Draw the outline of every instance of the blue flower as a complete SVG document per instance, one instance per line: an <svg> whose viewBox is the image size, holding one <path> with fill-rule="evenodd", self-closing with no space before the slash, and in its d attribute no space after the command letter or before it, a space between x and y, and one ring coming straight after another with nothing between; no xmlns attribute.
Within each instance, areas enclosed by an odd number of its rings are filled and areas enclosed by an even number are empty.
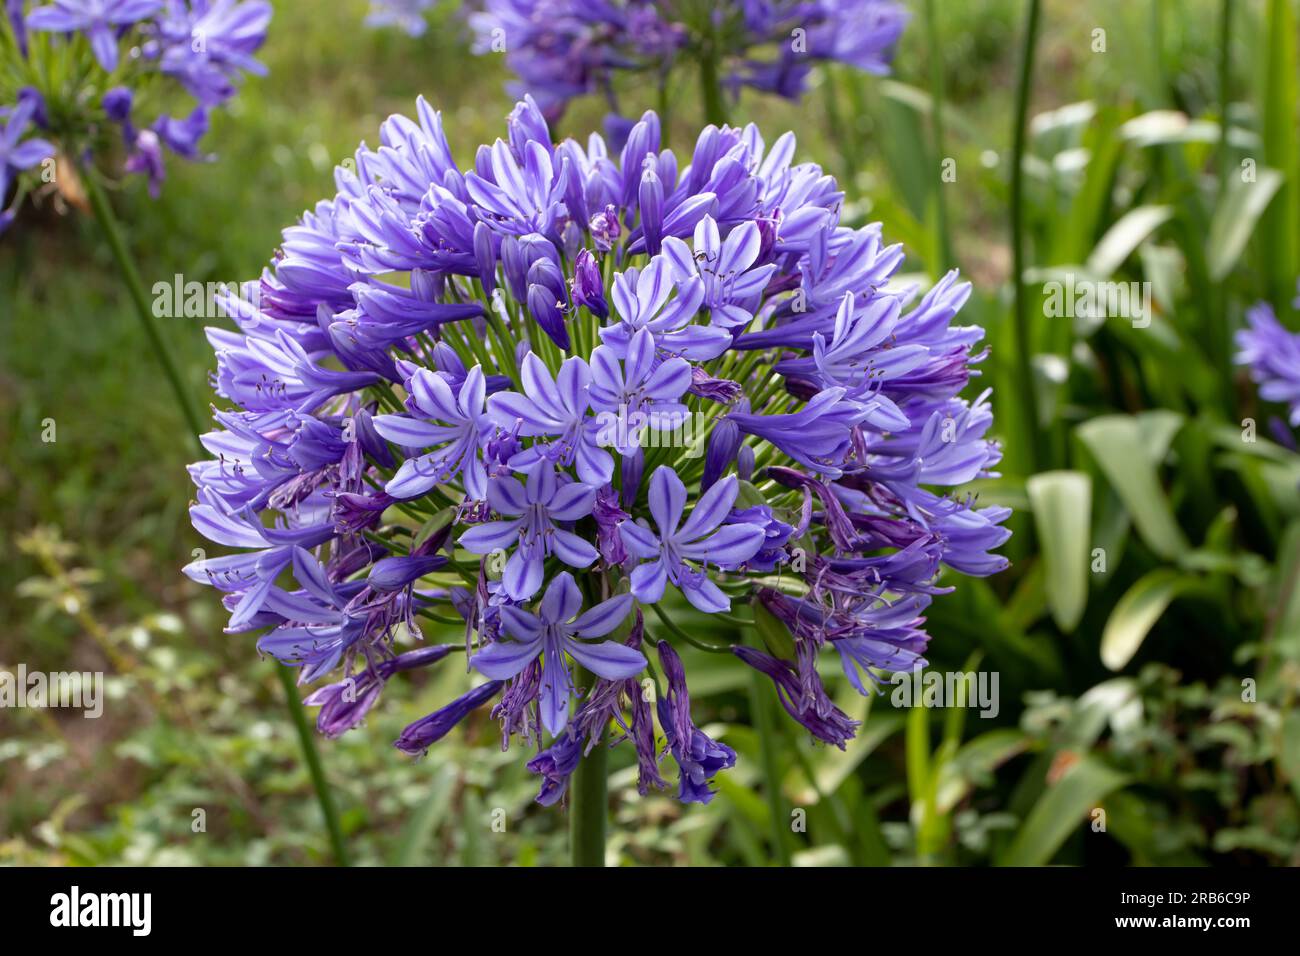
<svg viewBox="0 0 1300 956"><path fill-rule="evenodd" d="M535 614L510 606L501 607L504 629L515 641L501 640L488 645L470 659L471 666L489 678L502 680L514 677L539 656L543 660L540 693L542 723L551 734L558 735L568 722L570 701L575 691L567 659L571 657L594 674L608 680L626 679L644 670L646 662L641 652L613 641L589 643L589 639L606 636L626 619L633 606L632 595L622 595L600 603L581 615L582 596L571 574L562 572L552 579Z"/></svg>
<svg viewBox="0 0 1300 956"><path fill-rule="evenodd" d="M554 556L575 569L586 567L599 557L595 547L577 534L556 526L556 522L571 522L591 514L596 496L595 489L577 482L559 484L553 465L543 461L529 473L525 485L512 477L493 478L488 485L487 500L493 511L509 518L477 525L460 537L459 544L475 554L486 554L518 545L505 566L502 580L506 594L513 600L522 601L532 597L542 587L544 558Z"/></svg>
<svg viewBox="0 0 1300 956"><path fill-rule="evenodd" d="M723 523L734 503L739 489L734 475L719 481L702 494L690 516L683 524L682 517L687 498L685 485L671 467L664 465L656 469L650 480L649 507L658 530L657 536L645 526L626 520L618 528L630 556L649 562L636 566L631 575L632 592L642 603L655 604L661 599L667 583L673 583L695 607L710 614L730 610L730 601L704 571L687 562L725 566L738 566L758 552L765 539L764 529L755 525Z"/></svg>

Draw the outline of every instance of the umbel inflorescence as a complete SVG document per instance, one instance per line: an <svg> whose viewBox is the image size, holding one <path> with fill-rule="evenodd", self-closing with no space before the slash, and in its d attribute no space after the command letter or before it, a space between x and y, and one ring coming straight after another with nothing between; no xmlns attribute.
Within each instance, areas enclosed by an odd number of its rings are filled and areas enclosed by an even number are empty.
<svg viewBox="0 0 1300 956"><path fill-rule="evenodd" d="M238 552L191 563L185 573L224 592L231 633L264 630L259 650L300 669L303 684L338 675L310 696L329 737L358 725L395 674L435 664L461 646L422 643L420 621L463 622L468 664L483 682L404 731L396 746L420 754L472 710L490 702L504 734L538 751L528 765L545 778L539 800L556 801L585 749L628 739L637 752L641 789L664 786L659 760L670 751L680 768L679 797L707 801L713 774L735 763L734 752L693 725L679 643L692 637L658 605L673 602L676 616L726 614L745 601L784 624L787 639L728 650L770 678L785 710L820 740L843 747L856 726L827 696L818 668L838 665L863 694L886 672L924 663L924 618L941 566L976 576L1001 570L1006 511L941 491L987 474L999 457L986 398L963 400L983 330L953 323L970 290L949 273L921 298L887 284L904 259L875 226L842 225L840 189L817 165L797 162L791 133L767 143L756 128L704 128L688 157L664 148L657 115L645 113L618 156L597 136L554 144L538 106L528 99L510 114L506 138L479 149L468 171L454 163L438 114L421 99L415 120L395 115L383 124L379 149L362 148L336 175L338 191L292 226L261 282L260 309L231 298L239 330L211 329L217 393L229 403L203 442L213 457L190 467L198 492L191 519L203 536Z"/></svg>

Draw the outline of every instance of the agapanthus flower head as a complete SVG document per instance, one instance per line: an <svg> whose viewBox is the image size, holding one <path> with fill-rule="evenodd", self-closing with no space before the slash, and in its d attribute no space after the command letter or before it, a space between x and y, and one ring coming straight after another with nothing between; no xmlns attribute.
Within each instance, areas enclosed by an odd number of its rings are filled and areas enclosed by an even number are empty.
<svg viewBox="0 0 1300 956"><path fill-rule="evenodd" d="M658 117L646 113L615 152L600 138L554 143L538 103L526 98L510 115L504 137L479 149L471 170L456 166L438 114L421 99L414 119L394 116L336 177L338 191L292 227L262 281L261 307L234 310L238 330L212 329L217 394L229 405L203 442L213 457L190 468L199 493L190 514L200 533L239 552L194 563L185 573L222 591L233 631L266 629L257 646L311 682L344 673L314 696L327 734L354 727L397 673L444 655L419 656L427 620L463 622L473 687L403 732L396 746L417 754L489 700L504 738L529 744L543 804L563 800L570 774L591 747L633 743L643 792L668 786L658 767L670 753L680 770L679 799L706 802L736 752L695 725L680 641L697 615L769 613L790 631L787 656L736 646L735 658L769 676L786 711L818 739L843 747L857 725L832 703L819 669L830 660L861 693L872 693L882 673L923 663L926 606L945 592L940 569L980 575L1000 570L1007 512L943 490L990 474L999 457L986 393L969 402L961 394L978 367L980 328L953 324L969 289L950 274L919 300L888 283L903 261L877 225L858 228L840 222L842 193L816 165L796 162L793 136L767 142L756 127L704 129L689 156L664 148Z"/></svg>
<svg viewBox="0 0 1300 956"><path fill-rule="evenodd" d="M705 4L682 0L611 0L595 4L569 0L488 0L470 16L478 54L502 53L515 76L514 92L534 95L546 116L556 118L571 99L588 94L603 94L617 110L617 78L620 73L640 73L661 84L676 66L709 61L722 84L734 92L749 87L791 99L802 97L811 68L818 62L841 62L872 73L886 73L908 16L897 0L718 0ZM617 122L623 133L631 124Z"/></svg>
<svg viewBox="0 0 1300 956"><path fill-rule="evenodd" d="M264 41L272 9L268 0L49 0L5 0L6 17L0 18L0 31L12 32L17 61L0 74L0 116L19 107L25 97L34 97L40 108L28 115L58 152L85 164L121 154L124 171L148 176L151 194L157 195L165 175L166 153L190 160L206 159L199 145L208 130L211 111L234 96L243 74L265 72L253 56ZM50 44L29 44L31 33L52 34Z"/></svg>

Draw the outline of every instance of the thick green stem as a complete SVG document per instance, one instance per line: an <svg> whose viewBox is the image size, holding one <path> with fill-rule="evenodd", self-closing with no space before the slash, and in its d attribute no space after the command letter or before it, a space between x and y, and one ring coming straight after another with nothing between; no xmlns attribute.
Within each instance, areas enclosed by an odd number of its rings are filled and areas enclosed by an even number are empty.
<svg viewBox="0 0 1300 956"><path fill-rule="evenodd" d="M1012 242L1013 319L1016 342L1017 386L1021 414L1027 426L1024 433L1028 441L1031 471L1041 471L1045 465L1032 360L1032 347L1028 309L1023 280L1026 266L1024 224L1024 175L1023 170L1026 147L1027 117L1040 14L1040 0L1029 0L1023 39L1021 65L1016 97L1016 109L1010 177L1010 207Z"/></svg>
<svg viewBox="0 0 1300 956"><path fill-rule="evenodd" d="M570 813L571 862L574 867L603 867L605 863L606 821L608 811L607 788L607 747L599 741L589 753L582 757L572 777L570 792ZM590 688L596 679L582 668L577 668L576 679Z"/></svg>
<svg viewBox="0 0 1300 956"><path fill-rule="evenodd" d="M322 763L315 745L314 738L290 668L276 664L275 669L285 693L289 711L297 732L302 753L306 762L319 805L323 814L336 863L341 866L350 865L339 817L324 774Z"/></svg>
<svg viewBox="0 0 1300 956"><path fill-rule="evenodd" d="M765 790L771 818L773 847L779 866L788 867L792 864L787 835L788 815L784 806L776 747L775 727L772 717L770 687L764 675L755 670L751 675L751 685L750 698L756 732L759 739Z"/></svg>
<svg viewBox="0 0 1300 956"><path fill-rule="evenodd" d="M935 178L935 253L937 257L937 274L945 274L953 265L953 254L948 225L946 202L944 191L945 183L942 176L942 164L946 161L944 135L943 108L943 76L942 51L935 9L935 0L925 0L925 20L930 70L930 78L932 134L937 169L931 170Z"/></svg>
<svg viewBox="0 0 1300 956"><path fill-rule="evenodd" d="M700 59L700 71L701 93L704 104L707 122L720 127L728 123L728 113L722 88L720 84L717 59L712 51L708 49Z"/></svg>
<svg viewBox="0 0 1300 956"><path fill-rule="evenodd" d="M170 385L189 430L189 439L197 451L199 447L198 437L204 431L192 397L184 385L175 361L158 329L149 299L134 260L128 250L119 224L114 215L106 194L93 168L82 167L82 179L96 219L108 243L148 339Z"/></svg>

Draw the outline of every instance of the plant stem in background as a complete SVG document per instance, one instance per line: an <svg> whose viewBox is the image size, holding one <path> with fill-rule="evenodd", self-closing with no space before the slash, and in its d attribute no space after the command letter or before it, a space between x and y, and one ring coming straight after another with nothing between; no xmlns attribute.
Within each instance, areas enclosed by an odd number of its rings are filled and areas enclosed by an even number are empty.
<svg viewBox="0 0 1300 956"><path fill-rule="evenodd" d="M175 361L158 329L152 309L136 264L126 246L120 226L94 169L88 166L81 169L81 176L97 222L112 252L122 279L127 288L151 346L164 371L189 430L189 439L196 452L200 450L198 437L203 431L192 397L185 387Z"/></svg>
<svg viewBox="0 0 1300 956"><path fill-rule="evenodd" d="M1231 49L1232 0L1222 0L1220 19L1218 74L1220 112L1219 173L1219 195L1223 196L1226 191L1229 172L1230 153L1228 140L1229 134L1230 79Z"/></svg>
<svg viewBox="0 0 1300 956"><path fill-rule="evenodd" d="M196 451L202 450L198 439L203 430L191 397L185 388L176 364L159 331L137 266L126 245L120 225L113 212L107 196L93 168L85 167L81 174L95 217L108 243L146 334L170 384L188 427L189 439ZM325 779L321 762L305 712L288 668L277 666L276 670L286 694L287 705L298 734L302 755L308 766L314 789L326 823L335 858L339 865L349 865L337 812Z"/></svg>
<svg viewBox="0 0 1300 956"><path fill-rule="evenodd" d="M295 726L303 756L307 764L314 789L323 814L336 863L341 866L350 865L338 814L324 774L323 766L318 753L304 707L299 696L290 668L276 663L274 668L284 689L291 717Z"/></svg>
<svg viewBox="0 0 1300 956"><path fill-rule="evenodd" d="M1010 204L1012 252L1013 313L1017 372L1017 387L1022 419L1026 425L1025 433L1031 471L1036 472L1045 467L1033 367L1029 315L1023 280L1025 270L1024 199L1023 167L1026 149L1027 118L1034 59L1040 16L1040 0L1030 0L1026 16L1022 47L1021 68L1017 86L1015 121L1010 177Z"/></svg>
<svg viewBox="0 0 1300 956"><path fill-rule="evenodd" d="M776 748L776 729L772 719L771 702L767 695L766 678L755 670L751 675L750 699L755 731L759 741L766 796L771 817L773 848L780 866L788 868L791 864L791 857L786 835L787 816L782 795Z"/></svg>
<svg viewBox="0 0 1300 956"><path fill-rule="evenodd" d="M700 73L701 93L706 115L706 121L720 127L728 123L728 113L719 78L717 58L711 48L700 57Z"/></svg>
<svg viewBox="0 0 1300 956"><path fill-rule="evenodd" d="M924 8L925 24L930 65L930 82L932 133L935 159L933 172L935 176L935 235L936 275L943 275L953 266L953 255L948 225L944 183L941 173L942 165L946 158L944 141L942 48L934 9L936 0L925 0Z"/></svg>
<svg viewBox="0 0 1300 956"><path fill-rule="evenodd" d="M570 840L571 862L574 867L601 867L605 866L606 819L608 810L607 789L607 748L602 741L581 759L572 777L570 813ZM576 667L575 678L579 684L593 685L596 678L584 668Z"/></svg>

